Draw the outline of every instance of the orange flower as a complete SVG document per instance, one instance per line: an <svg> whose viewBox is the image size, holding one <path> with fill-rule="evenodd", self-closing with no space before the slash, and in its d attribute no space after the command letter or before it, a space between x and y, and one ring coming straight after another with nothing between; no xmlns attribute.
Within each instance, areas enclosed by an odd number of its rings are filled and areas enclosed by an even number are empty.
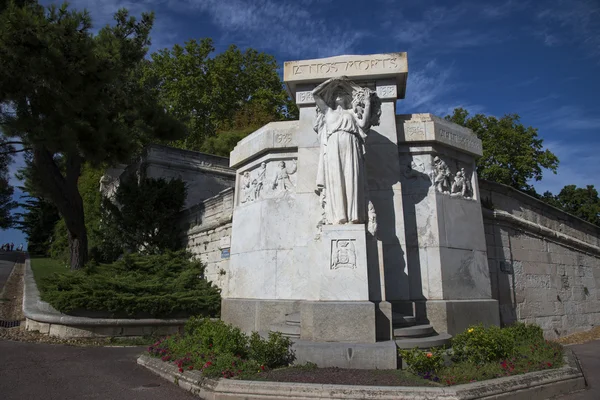
<svg viewBox="0 0 600 400"><path fill-rule="evenodd" d="M429 358L430 358L434 355L430 352L429 352L425 354L427 355L426 356Z"/></svg>

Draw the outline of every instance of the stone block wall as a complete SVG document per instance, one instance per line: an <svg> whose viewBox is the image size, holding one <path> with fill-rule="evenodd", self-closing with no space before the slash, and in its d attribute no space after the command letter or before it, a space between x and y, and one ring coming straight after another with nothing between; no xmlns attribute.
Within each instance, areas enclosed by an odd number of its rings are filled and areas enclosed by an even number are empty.
<svg viewBox="0 0 600 400"><path fill-rule="evenodd" d="M504 185L480 180L481 203L486 207L483 212L493 297L499 301L501 322L506 325L516 321L539 324L543 329L547 338L554 338L590 329L600 324L600 228L561 211L525 194Z"/></svg>
<svg viewBox="0 0 600 400"><path fill-rule="evenodd" d="M183 242L189 251L206 265L205 277L224 290L229 268L229 254L234 196L233 187L224 190L215 196L207 199L181 213L179 221L181 228Z"/></svg>

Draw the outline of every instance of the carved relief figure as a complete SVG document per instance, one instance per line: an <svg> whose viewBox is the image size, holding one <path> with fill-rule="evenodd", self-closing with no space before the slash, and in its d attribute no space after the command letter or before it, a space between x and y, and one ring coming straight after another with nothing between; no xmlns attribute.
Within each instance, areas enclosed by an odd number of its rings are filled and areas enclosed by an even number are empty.
<svg viewBox="0 0 600 400"><path fill-rule="evenodd" d="M249 171L245 171L242 176L241 181L241 203L249 202L253 200L254 193L250 176L250 172Z"/></svg>
<svg viewBox="0 0 600 400"><path fill-rule="evenodd" d="M260 168L259 166L257 177L253 180L252 184L254 188L254 199L258 199L260 196L265 181L266 175L266 163L262 162Z"/></svg>
<svg viewBox="0 0 600 400"><path fill-rule="evenodd" d="M452 185L451 194L454 196L461 196L464 198L471 198L472 192L470 182L467 178L463 167L456 175L454 181Z"/></svg>
<svg viewBox="0 0 600 400"><path fill-rule="evenodd" d="M280 161L278 164L279 169L276 172L272 186L272 189L275 190L277 189L281 191L289 190L294 187L292 182L289 175L295 173L295 168L288 173L288 171L286 167L286 163L284 161Z"/></svg>
<svg viewBox="0 0 600 400"><path fill-rule="evenodd" d="M434 159L433 168L434 184L438 192L443 193L449 193L450 187L450 181L451 173L446 163L437 156Z"/></svg>
<svg viewBox="0 0 600 400"><path fill-rule="evenodd" d="M379 124L380 109L381 103L375 92L367 88L361 88L344 77L329 79L314 89L313 96L319 109L315 123L315 129L321 138L321 152L317 177L317 193L325 192L325 223L330 224L365 223L367 218L366 179L364 161L364 143L371 126Z"/></svg>
<svg viewBox="0 0 600 400"><path fill-rule="evenodd" d="M331 269L348 268L356 268L356 255L353 241L349 240L335 240L332 244L332 248Z"/></svg>

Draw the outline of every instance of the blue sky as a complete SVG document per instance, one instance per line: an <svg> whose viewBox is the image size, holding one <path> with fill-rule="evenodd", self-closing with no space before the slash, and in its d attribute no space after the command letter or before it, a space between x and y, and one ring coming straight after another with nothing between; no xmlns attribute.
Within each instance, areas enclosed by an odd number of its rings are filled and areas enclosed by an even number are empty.
<svg viewBox="0 0 600 400"><path fill-rule="evenodd" d="M535 185L539 193L549 190L556 193L566 184L600 186L600 163L596 159L600 146L600 107L597 94L600 89L600 0L467 0L463 1L437 0L150 0L132 1L106 0L72 0L72 7L89 9L96 27L111 23L114 12L123 6L136 15L152 9L157 13L151 52L193 38L212 37L219 52L234 43L242 48L251 47L273 54L281 65L286 61L350 54L367 54L402 51L408 52L409 72L406 99L398 102L398 113L429 112L443 116L460 106L472 111L501 116L506 113L519 113L524 124L536 127L545 144L561 161L557 176L547 171L543 180ZM16 243L24 240L19 232L0 231L0 242L13 239ZM48 5L54 1L40 1Z"/></svg>

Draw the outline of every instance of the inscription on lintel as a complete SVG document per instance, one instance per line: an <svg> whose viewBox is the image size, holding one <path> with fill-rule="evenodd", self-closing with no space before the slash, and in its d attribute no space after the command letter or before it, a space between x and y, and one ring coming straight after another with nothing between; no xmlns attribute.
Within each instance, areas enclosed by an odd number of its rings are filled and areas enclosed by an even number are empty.
<svg viewBox="0 0 600 400"><path fill-rule="evenodd" d="M375 71L383 71L387 69L394 69L398 68L398 58L394 57L388 58L374 59L343 61L324 63L301 64L292 66L292 74L295 76L301 75L343 73L351 71L360 72L377 70Z"/></svg>

